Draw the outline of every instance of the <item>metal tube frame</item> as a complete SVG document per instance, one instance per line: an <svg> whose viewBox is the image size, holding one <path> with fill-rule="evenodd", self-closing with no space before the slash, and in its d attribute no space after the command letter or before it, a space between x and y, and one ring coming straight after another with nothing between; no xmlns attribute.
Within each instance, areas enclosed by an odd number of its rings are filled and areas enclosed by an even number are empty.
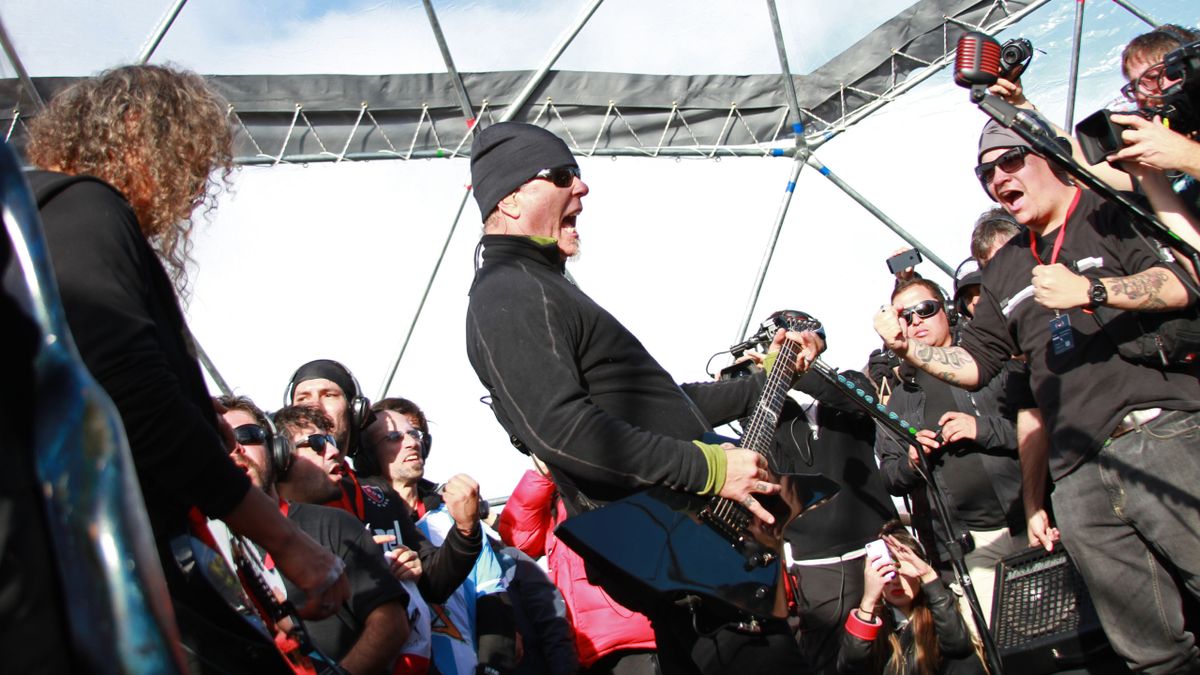
<svg viewBox="0 0 1200 675"><path fill-rule="evenodd" d="M914 237L844 181L814 156L808 158L808 163L840 189L913 247L920 251L924 257L952 278L954 277L954 268L946 263Z"/></svg>
<svg viewBox="0 0 1200 675"><path fill-rule="evenodd" d="M1073 120L1076 96L1083 23L1085 4L1086 0L1076 0L1076 8L1071 56L1070 60L1064 129L1069 130L1073 129Z"/></svg>
<svg viewBox="0 0 1200 675"><path fill-rule="evenodd" d="M0 43L8 59L16 71L23 88L27 91L39 111L45 108L45 102L31 80L1 20L0 23Z"/></svg>
<svg viewBox="0 0 1200 675"><path fill-rule="evenodd" d="M174 4L168 9L144 44L135 63L142 65L146 64L158 47L185 4L188 0L175 0Z"/></svg>
<svg viewBox="0 0 1200 675"><path fill-rule="evenodd" d="M473 126L475 116L470 99L460 75L456 68L450 51L434 9L431 0L423 0L428 20L441 53L449 75L462 109L468 128Z"/></svg>
<svg viewBox="0 0 1200 675"><path fill-rule="evenodd" d="M734 337L735 341L741 340L746 334L755 311L767 273L772 262L774 254L799 177L809 153L800 118L801 110L787 57L786 48L778 13L774 0L766 0L771 25L780 64L781 75L791 112L796 117L792 127L797 151L793 158L789 179L761 260L743 318Z"/></svg>
<svg viewBox="0 0 1200 675"><path fill-rule="evenodd" d="M1136 17L1149 25L1154 29L1163 24L1153 17L1125 0L1113 0L1115 4L1123 8Z"/></svg>

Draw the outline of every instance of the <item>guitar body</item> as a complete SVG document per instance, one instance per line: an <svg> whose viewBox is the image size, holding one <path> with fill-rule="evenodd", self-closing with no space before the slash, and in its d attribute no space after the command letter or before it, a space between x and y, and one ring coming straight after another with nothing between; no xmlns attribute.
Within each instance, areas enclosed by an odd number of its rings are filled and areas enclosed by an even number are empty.
<svg viewBox="0 0 1200 675"><path fill-rule="evenodd" d="M727 499L680 492L663 487L652 488L565 520L556 530L556 535L585 559L591 570L601 573L600 584L618 601L635 610L688 596L696 596L711 609L736 619L782 617L787 613L781 578L783 532L791 521L836 495L839 485L819 474L787 473L790 463L774 456L774 432L792 380L799 344L786 339L739 445L764 455L783 488L778 496L757 498L776 519L768 528L743 506ZM799 331L819 329L820 323L799 312L779 312L771 317L778 327Z"/></svg>
<svg viewBox="0 0 1200 675"><path fill-rule="evenodd" d="M239 672L272 673L283 675L317 675L319 664L331 663L313 644L291 604L280 600L267 580L267 573L262 559L250 543L243 538L222 530L215 531L199 512L194 509L190 515L190 531L171 537L171 552L174 563L172 571L180 574L177 592L187 593L189 613L181 616L181 623L189 628L189 637L208 643L223 643L224 649L206 652L211 659L222 653L232 660L226 664L213 664L219 669L235 669ZM232 568L216 541L218 536L228 539Z"/></svg>
<svg viewBox="0 0 1200 675"><path fill-rule="evenodd" d="M178 618L185 633L208 658L228 657L229 662L208 664L215 671L252 672L279 675L293 675L297 672L276 646L271 630L257 614L251 601L244 591L240 580L221 554L204 541L189 533L181 533L171 539L171 553L174 559L168 574L177 575L181 583L175 583L175 595L184 602L176 602Z"/></svg>
<svg viewBox="0 0 1200 675"><path fill-rule="evenodd" d="M780 525L765 531L747 511L729 500L680 492L663 487L652 488L565 520L556 530L556 535L602 573L605 589L623 604L635 610L688 595L700 596L720 613L761 617L784 616L778 590L781 573L782 525L832 497L839 488L834 482L818 474L792 474L781 479L789 495L779 500L763 500L773 512L783 509L795 515L776 519Z"/></svg>

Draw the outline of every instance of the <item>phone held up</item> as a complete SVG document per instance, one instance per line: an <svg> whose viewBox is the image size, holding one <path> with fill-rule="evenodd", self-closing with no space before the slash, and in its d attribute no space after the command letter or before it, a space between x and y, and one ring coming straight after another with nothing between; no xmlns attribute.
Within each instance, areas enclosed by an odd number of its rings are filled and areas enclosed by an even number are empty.
<svg viewBox="0 0 1200 675"><path fill-rule="evenodd" d="M878 539L867 543L865 547L868 563L873 559L878 558L890 563L894 562L886 543L883 539ZM885 578L890 581L895 575L895 571L890 571Z"/></svg>
<svg viewBox="0 0 1200 675"><path fill-rule="evenodd" d="M908 268L914 267L923 260L919 250L915 249L909 249L887 259L887 264L890 271L893 275L898 274Z"/></svg>

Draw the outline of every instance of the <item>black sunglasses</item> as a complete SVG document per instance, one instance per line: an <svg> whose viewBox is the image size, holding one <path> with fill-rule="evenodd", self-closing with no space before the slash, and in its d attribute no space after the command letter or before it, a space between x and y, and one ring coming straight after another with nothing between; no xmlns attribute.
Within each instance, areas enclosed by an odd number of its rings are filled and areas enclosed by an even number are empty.
<svg viewBox="0 0 1200 675"><path fill-rule="evenodd" d="M337 445L335 439L330 434L312 434L301 440L295 444L297 448L307 447L311 448L319 454L324 455L327 450L337 450Z"/></svg>
<svg viewBox="0 0 1200 675"><path fill-rule="evenodd" d="M267 433L263 428L256 424L244 424L233 429L235 440L240 444L244 446L249 445L265 445L267 440Z"/></svg>
<svg viewBox="0 0 1200 675"><path fill-rule="evenodd" d="M899 316L904 319L906 323L911 323L914 314L923 319L927 319L936 315L942 308L941 303L935 300L926 300L905 308L899 312Z"/></svg>
<svg viewBox="0 0 1200 675"><path fill-rule="evenodd" d="M1033 150L1028 146L1016 146L1005 152L992 161L982 163L975 167L975 172L986 192L992 180L997 167L1010 175L1023 168L1025 164L1025 157Z"/></svg>
<svg viewBox="0 0 1200 675"><path fill-rule="evenodd" d="M581 172L578 166L567 165L544 169L537 172L531 180L535 180L540 179L549 181L559 188L566 188L571 186L575 178L581 178Z"/></svg>
<svg viewBox="0 0 1200 675"><path fill-rule="evenodd" d="M418 429L411 429L407 431L401 431L393 430L389 431L384 435L383 439L389 442L396 442L400 441L406 436L411 437L419 443L424 443L425 434Z"/></svg>

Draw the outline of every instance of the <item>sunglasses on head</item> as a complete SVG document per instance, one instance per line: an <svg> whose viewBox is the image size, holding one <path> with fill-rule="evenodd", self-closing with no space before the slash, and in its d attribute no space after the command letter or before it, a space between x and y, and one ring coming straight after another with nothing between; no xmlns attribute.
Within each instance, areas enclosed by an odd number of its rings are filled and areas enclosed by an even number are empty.
<svg viewBox="0 0 1200 675"><path fill-rule="evenodd" d="M904 319L906 323L911 323L914 314L923 319L927 319L932 317L938 313L942 308L941 303L935 300L926 300L905 308L899 312L899 316Z"/></svg>
<svg viewBox="0 0 1200 675"><path fill-rule="evenodd" d="M581 178L581 172L578 166L565 165L557 167L543 169L537 172L531 180L547 180L557 187L566 188L571 186L575 178Z"/></svg>
<svg viewBox="0 0 1200 675"><path fill-rule="evenodd" d="M295 443L297 448L308 447L312 449L319 454L324 455L327 450L337 451L337 445L335 439L330 434L313 434Z"/></svg>
<svg viewBox="0 0 1200 675"><path fill-rule="evenodd" d="M249 445L265 445L267 438L267 433L263 428L256 424L244 424L233 429L235 439L238 443L244 446Z"/></svg>
<svg viewBox="0 0 1200 675"><path fill-rule="evenodd" d="M408 436L420 443L424 442L425 435L420 429L411 429L407 431L390 430L384 435L383 439L389 442L397 442L403 440L404 437Z"/></svg>

